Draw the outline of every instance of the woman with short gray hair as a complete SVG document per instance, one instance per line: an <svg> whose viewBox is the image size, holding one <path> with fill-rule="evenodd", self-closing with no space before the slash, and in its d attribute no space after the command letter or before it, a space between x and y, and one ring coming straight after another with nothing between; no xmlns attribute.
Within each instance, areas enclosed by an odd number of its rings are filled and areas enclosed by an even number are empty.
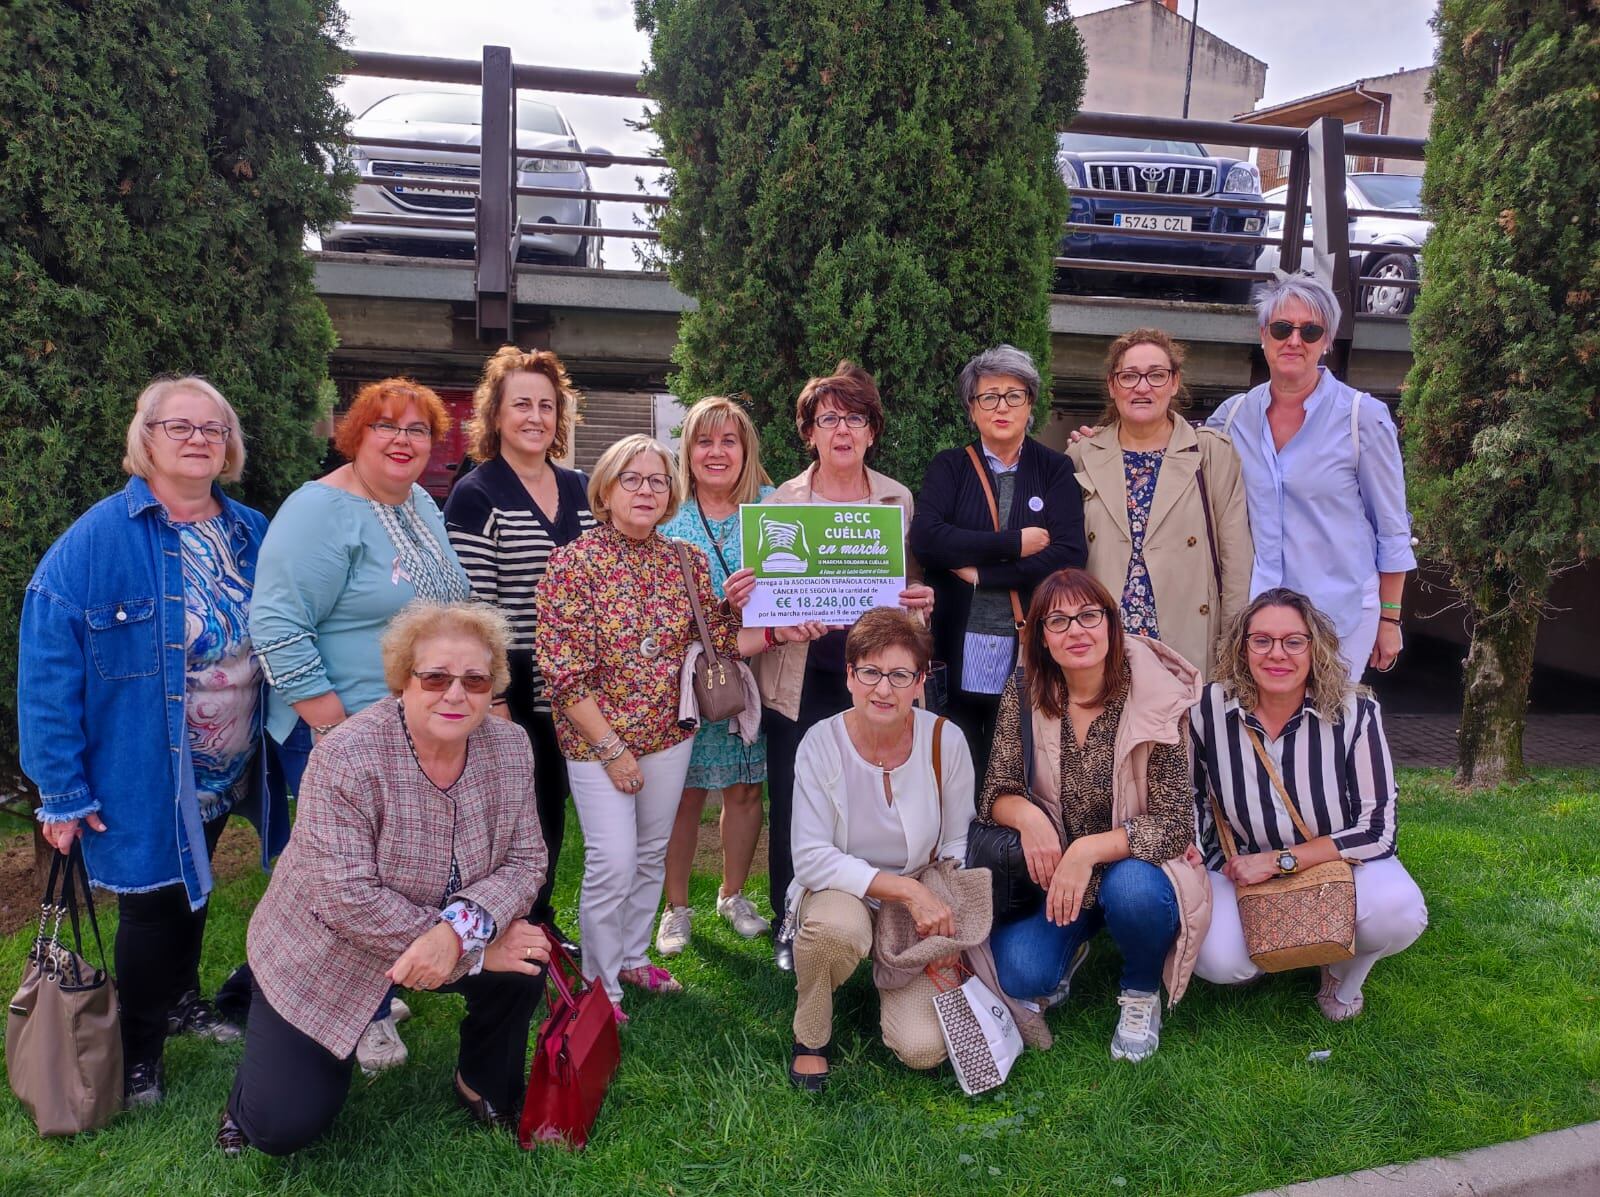
<svg viewBox="0 0 1600 1197"><path fill-rule="evenodd" d="M1400 614L1406 573L1416 567L1397 430L1384 403L1341 382L1322 365L1342 313L1334 293L1315 277L1287 276L1258 287L1254 303L1270 380L1222 404L1206 423L1230 434L1240 458L1254 548L1251 595L1282 586L1304 594L1334 622L1353 680L1370 664L1383 672L1392 668L1402 647Z"/></svg>
<svg viewBox="0 0 1600 1197"><path fill-rule="evenodd" d="M1082 501L1070 461L1029 436L1042 381L1030 354L1004 343L974 356L959 373L959 390L964 410L977 435L971 445L938 453L926 470L909 541L937 596L932 626L936 657L947 664L948 713L967 736L979 778L984 777L1001 692L1015 665L1018 629L1035 585L1058 569L1086 563Z"/></svg>

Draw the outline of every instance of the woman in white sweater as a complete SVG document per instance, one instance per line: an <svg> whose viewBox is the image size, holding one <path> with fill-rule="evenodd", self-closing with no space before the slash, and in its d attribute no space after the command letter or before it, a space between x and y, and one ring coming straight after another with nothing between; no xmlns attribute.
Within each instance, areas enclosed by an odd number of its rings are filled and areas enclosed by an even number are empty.
<svg viewBox="0 0 1600 1197"><path fill-rule="evenodd" d="M954 934L953 911L910 874L937 856L964 860L968 827L974 816L974 776L970 753L959 728L913 705L922 693L932 646L929 634L913 614L883 607L864 614L850 632L844 649L852 708L815 725L801 742L795 764L793 855L795 877L786 902L795 926L794 946L797 993L790 1081L814 1092L825 1085L832 1053L833 993L870 953L875 916L882 902L901 902L908 908L919 936ZM903 988L879 993L885 1043L910 1068L931 1068L947 1055L932 1001L935 987L925 975ZM934 735L939 737L937 773Z"/></svg>

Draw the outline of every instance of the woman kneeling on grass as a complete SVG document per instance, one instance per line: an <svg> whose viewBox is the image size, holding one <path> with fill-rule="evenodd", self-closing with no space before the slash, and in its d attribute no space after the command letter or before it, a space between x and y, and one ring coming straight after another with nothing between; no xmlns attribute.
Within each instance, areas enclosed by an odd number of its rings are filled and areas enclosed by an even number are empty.
<svg viewBox="0 0 1600 1197"><path fill-rule="evenodd" d="M1355 864L1356 921L1353 959L1323 967L1316 1004L1330 1021L1354 1019L1364 1007L1363 983L1376 961L1410 947L1428 924L1422 892L1395 855L1396 784L1376 699L1351 683L1332 622L1303 595L1280 587L1262 593L1232 622L1220 651L1215 682L1207 686L1192 716L1202 842L1207 844L1215 914L1194 971L1215 983L1243 984L1263 975L1248 955L1235 890L1342 857ZM1224 864L1210 808L1214 795L1238 845L1238 854ZM1279 781L1314 837L1301 838L1276 789Z"/></svg>
<svg viewBox="0 0 1600 1197"><path fill-rule="evenodd" d="M978 813L982 821L1018 829L1030 875L1047 892L1043 907L1033 915L994 927L991 943L1001 984L1008 994L1054 1006L1065 1000L1072 978L1100 927L1108 929L1123 958L1119 1021L1110 1048L1112 1058L1139 1062L1157 1051L1160 1026L1159 990L1164 981L1172 1004L1182 998L1210 917L1210 894L1195 839L1185 731L1188 710L1200 692L1198 672L1174 650L1155 640L1124 634L1118 604L1100 582L1084 570L1064 569L1048 577L1035 592L1024 630L1022 656L1026 695L1013 677L1002 695L990 767ZM1034 793L1030 794L1022 754L1022 697L1027 699L1035 755Z"/></svg>
<svg viewBox="0 0 1600 1197"><path fill-rule="evenodd" d="M523 919L545 875L546 851L537 817L532 754L527 736L509 720L487 719L492 694L506 687L508 626L502 614L484 605L416 603L399 613L382 639L383 666L391 694L330 731L311 753L301 789L294 833L248 930L253 989L244 1053L216 1142L225 1153L237 1156L248 1144L272 1155L289 1155L323 1135L346 1100L358 1041L392 985L458 993L467 999L453 1088L458 1101L486 1125L513 1128L523 1088L529 1023L543 988L549 946L544 933Z"/></svg>

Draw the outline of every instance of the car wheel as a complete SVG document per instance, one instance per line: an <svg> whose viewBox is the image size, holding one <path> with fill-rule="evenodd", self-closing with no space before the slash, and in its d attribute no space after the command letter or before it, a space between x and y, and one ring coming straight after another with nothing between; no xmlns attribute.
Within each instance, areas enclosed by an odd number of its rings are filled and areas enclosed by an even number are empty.
<svg viewBox="0 0 1600 1197"><path fill-rule="evenodd" d="M1380 283L1366 285L1361 288L1360 309L1365 312L1383 315L1404 315L1412 311L1415 305L1416 291L1406 287L1386 286ZM1412 255L1400 254L1388 254L1374 261L1365 272L1368 276L1385 279L1414 281L1417 277L1416 265Z"/></svg>

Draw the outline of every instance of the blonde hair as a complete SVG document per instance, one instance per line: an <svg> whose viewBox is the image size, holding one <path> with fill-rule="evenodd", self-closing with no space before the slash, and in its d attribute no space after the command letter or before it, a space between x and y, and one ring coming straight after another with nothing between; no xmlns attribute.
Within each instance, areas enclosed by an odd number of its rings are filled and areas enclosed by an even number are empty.
<svg viewBox="0 0 1600 1197"><path fill-rule="evenodd" d="M666 508L657 523L664 523L674 515L679 507L681 487L677 457L661 442L646 434L632 434L615 442L605 450L595 465L588 484L587 496L590 509L597 519L610 520L610 507L604 500L617 484L620 475L635 458L644 453L655 453L661 457L670 480Z"/></svg>
<svg viewBox="0 0 1600 1197"><path fill-rule="evenodd" d="M1259 692L1249 666L1248 629L1253 616L1267 607L1284 607L1296 611L1305 623L1309 640L1310 668L1306 683L1307 695L1316 714L1328 724L1341 722L1345 701L1355 689L1349 678L1349 669L1340 654L1339 638L1331 621L1304 594L1285 588L1274 588L1263 592L1230 620L1218 645L1214 680L1247 711L1254 711L1259 703Z"/></svg>
<svg viewBox="0 0 1600 1197"><path fill-rule="evenodd" d="M470 454L481 463L499 455L501 441L498 423L507 379L514 373L525 372L541 375L550 381L556 393L556 427L546 456L551 460L565 458L569 453L574 426L583 421L579 408L583 399L557 355L547 350L525 351L514 345L505 345L488 358L474 396L473 415L467 426Z"/></svg>
<svg viewBox="0 0 1600 1197"><path fill-rule="evenodd" d="M223 467L217 480L228 483L238 482L242 477L246 455L241 423L233 407L211 383L198 375L160 377L152 381L138 396L133 417L128 427L122 467L126 473L148 481L154 467L149 450L149 438L155 434L149 422L158 417L162 405L173 395L186 392L206 397L214 403L228 429Z"/></svg>
<svg viewBox="0 0 1600 1197"><path fill-rule="evenodd" d="M751 419L740 403L729 397L708 395L692 406L683 424L680 439L680 480L682 488L681 499L692 498L695 493L695 482L688 458L699 435L712 433L726 424L733 424L741 446L743 458L739 475L733 488L732 499L735 504L753 504L759 501L761 487L772 483L760 462L759 436Z"/></svg>
<svg viewBox="0 0 1600 1197"><path fill-rule="evenodd" d="M419 643L442 635L457 634L476 638L490 651L492 691L498 695L510 684L507 654L510 637L509 622L498 609L483 603L463 602L442 604L413 599L391 619L381 638L381 652L385 683L392 694L401 694L410 680Z"/></svg>

